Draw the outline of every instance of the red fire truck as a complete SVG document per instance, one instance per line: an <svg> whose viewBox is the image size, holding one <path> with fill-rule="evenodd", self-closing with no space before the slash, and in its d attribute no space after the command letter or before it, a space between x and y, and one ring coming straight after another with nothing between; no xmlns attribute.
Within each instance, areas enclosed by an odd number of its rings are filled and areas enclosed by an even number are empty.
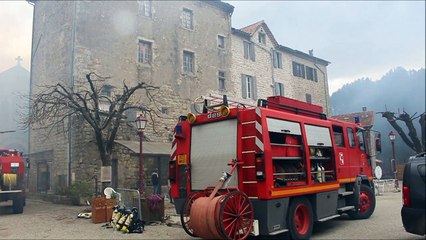
<svg viewBox="0 0 426 240"><path fill-rule="evenodd" d="M24 159L21 152L17 150L0 148L0 202L3 201L13 200L13 213L22 213L25 202L25 186L24 181L25 177L24 172Z"/></svg>
<svg viewBox="0 0 426 240"><path fill-rule="evenodd" d="M267 100L259 100L257 106L249 107L239 104L234 107L228 107L228 102L225 95L222 104L216 104L209 107L206 100L202 114L197 115L190 113L186 116L181 116L175 128L174 138L169 166L169 177L171 184L171 195L174 199L177 212L181 214L182 225L188 234L205 238L220 238L239 239L247 237L249 234L266 236L289 232L291 239L306 239L311 235L314 222L321 222L335 218L345 213L356 219L370 218L375 208L375 195L372 181L375 164L375 155L380 146L380 135L371 129L367 129L355 122L346 122L328 118L323 113L322 107L279 96L268 97ZM228 162L235 162L232 179L224 178L226 187L214 193L218 207L211 211L215 216L213 230L206 235L201 229L193 229L200 219L192 219L198 213L190 207L201 197L209 197L221 173L229 170ZM235 222L239 222L240 226L235 226ZM236 211L232 215L228 211Z"/></svg>

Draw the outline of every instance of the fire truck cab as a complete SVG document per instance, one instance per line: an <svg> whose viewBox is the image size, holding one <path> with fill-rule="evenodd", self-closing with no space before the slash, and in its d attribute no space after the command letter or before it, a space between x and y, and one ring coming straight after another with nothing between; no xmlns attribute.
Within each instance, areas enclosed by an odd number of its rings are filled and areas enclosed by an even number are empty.
<svg viewBox="0 0 426 240"><path fill-rule="evenodd" d="M267 236L288 232L293 239L310 238L314 222L320 222L335 218L345 213L356 219L363 219L371 216L375 208L375 195L372 181L375 164L376 145L381 145L377 132L365 128L358 123L345 122L329 118L324 114L322 107L279 96L270 97L265 100L259 100L257 106L249 107L239 104L235 107L228 107L228 101L224 95L224 105L211 107L205 106L203 113L198 115L190 114L181 117L175 128L170 165L169 177L171 184L171 195L174 199L177 212L181 214L181 220L185 221L184 205L189 195L215 185L222 172L226 172L230 168L226 165L232 160L239 161L233 176L227 184L228 189L237 189L247 195L253 205L254 215L254 225L251 234Z"/></svg>

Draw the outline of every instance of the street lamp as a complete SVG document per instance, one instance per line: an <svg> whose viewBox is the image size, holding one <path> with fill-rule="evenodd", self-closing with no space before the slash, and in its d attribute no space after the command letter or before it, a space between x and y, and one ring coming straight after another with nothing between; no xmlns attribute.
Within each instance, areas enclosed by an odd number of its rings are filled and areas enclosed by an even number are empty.
<svg viewBox="0 0 426 240"><path fill-rule="evenodd" d="M395 154L395 144L394 144L396 136L394 132L392 130L389 134L389 138L391 142L392 146L392 156L391 165L393 169L395 181L395 189L398 190L399 190L399 187L397 175L397 166Z"/></svg>
<svg viewBox="0 0 426 240"><path fill-rule="evenodd" d="M140 138L140 143L139 166L139 189L141 198L143 196L144 188L144 168L143 149L142 141L143 139L143 130L144 130L146 126L147 120L141 113L135 120L138 133L138 134Z"/></svg>

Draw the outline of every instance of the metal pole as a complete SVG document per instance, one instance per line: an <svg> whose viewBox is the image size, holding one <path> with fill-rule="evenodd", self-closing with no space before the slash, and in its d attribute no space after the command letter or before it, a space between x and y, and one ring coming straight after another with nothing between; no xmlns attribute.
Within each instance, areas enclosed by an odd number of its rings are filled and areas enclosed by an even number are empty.
<svg viewBox="0 0 426 240"><path fill-rule="evenodd" d="M393 159L395 162L394 176L395 180L395 189L399 190L397 189L399 189L399 185L397 175L398 170L397 167L397 162L395 156L395 150L394 141L391 141L392 147L392 153Z"/></svg>
<svg viewBox="0 0 426 240"><path fill-rule="evenodd" d="M139 160L139 192L141 197L143 197L144 191L144 167L143 150L143 145L142 141L143 137L143 131L138 131L138 132L140 139L140 149Z"/></svg>

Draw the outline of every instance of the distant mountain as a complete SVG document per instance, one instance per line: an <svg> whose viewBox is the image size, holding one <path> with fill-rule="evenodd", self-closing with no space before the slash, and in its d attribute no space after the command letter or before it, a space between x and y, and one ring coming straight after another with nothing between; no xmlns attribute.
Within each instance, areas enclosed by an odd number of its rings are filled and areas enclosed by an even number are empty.
<svg viewBox="0 0 426 240"><path fill-rule="evenodd" d="M359 79L349 84L344 85L343 87L331 95L331 115L336 115L362 111L362 107L367 107L368 111L382 112L386 110L392 111L398 113L404 111L412 115L417 112L417 114L425 112L425 69L413 70L407 70L401 67L389 70L380 80L374 81L368 78ZM392 155L390 142L388 138L388 133L393 129L385 119L381 117L381 114L376 114L374 128L382 133L382 142L383 150L379 158L385 161L384 167L387 167ZM395 142L396 150L396 157L398 162L401 163L410 156L415 153L405 145L398 135ZM414 123L416 127L419 127L417 119ZM405 130L405 125L400 125ZM418 134L420 134L420 128L418 128ZM384 169L385 173L388 170Z"/></svg>

